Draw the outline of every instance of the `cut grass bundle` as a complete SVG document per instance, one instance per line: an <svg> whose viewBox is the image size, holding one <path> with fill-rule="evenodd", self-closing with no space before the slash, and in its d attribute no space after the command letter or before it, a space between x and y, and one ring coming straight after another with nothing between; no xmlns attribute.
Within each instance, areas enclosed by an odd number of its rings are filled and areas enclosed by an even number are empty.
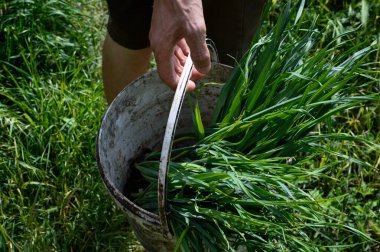
<svg viewBox="0 0 380 252"><path fill-rule="evenodd" d="M96 167L95 152L95 140L100 121L106 106L103 96L99 62L100 53L99 46L104 35L105 10L102 2L48 0L6 1L0 3L0 213L0 251L116 251L125 250L139 251L136 239L126 223L126 216L110 199L102 183ZM310 141L324 145L332 155L322 154L309 162L284 158L282 163L296 165L310 173L316 173L312 181L293 172L295 178L291 183L306 191L317 203L322 196L336 197L334 201L323 201L323 210L331 205L339 210L328 209L331 216L335 216L339 221L369 233L375 240L380 240L380 202L379 149L370 148L366 142L354 143L351 138L354 134L362 135L366 141L380 142L380 106L375 107L366 105L344 111L316 128L328 132L348 132L347 141L340 135L340 140L318 138ZM308 9L299 20L312 19L318 15L317 28L329 29L317 35L318 39L311 51L319 50L332 41L332 36L347 34L335 40L339 54L363 41L368 45L379 36L380 1L376 0L367 0L369 13L367 25L351 33L345 32L361 23L361 4L364 0L338 1L309 0L307 4ZM359 75L370 76L376 81L380 78L380 46L365 62L377 62L377 64L367 64L364 71L360 70ZM344 230L334 229L335 233L325 232L333 238L340 238L340 244L360 243L360 239ZM369 83L363 78L363 86L355 93L364 94L379 92L380 83ZM372 166L357 165L349 160L339 162L336 152L362 160ZM195 229L186 225L177 230L177 237L184 242ZM380 244L370 248L371 242L352 248L352 251L380 251ZM270 11L271 20L277 20L278 12L275 8ZM195 223L200 223L207 231L208 225L202 219ZM272 165L271 169L280 169L279 161ZM310 236L311 240L318 240L321 234ZM206 183L217 183L210 178ZM206 137L211 129L205 128ZM355 82L355 89L361 86ZM333 247L326 250L340 250ZM327 160L332 168L326 165ZM185 219L178 214L180 220Z"/></svg>
<svg viewBox="0 0 380 252"><path fill-rule="evenodd" d="M279 250L316 251L330 246L337 249L353 247L358 243L370 240L369 236L333 217L343 215L329 203L336 199L323 197L307 186L311 182L325 176L323 172L337 166L346 159L362 167L367 167L371 164L328 148L330 141L358 141L370 148L379 149L379 146L365 139L343 133L317 133L312 131L322 124L330 124L337 113L355 108L366 102L380 102L378 93L362 96L352 96L363 61L374 49L372 45L358 45L336 55L339 45L334 41L320 50L315 50L313 46L321 34L314 27L315 22L302 22L303 0L298 11L293 10L289 1L278 18L276 25L263 37L256 36L250 49L236 67L220 94L211 126L204 129L199 116L199 108L195 106L194 121L197 143L191 147L173 149L169 178L168 203L169 219L172 230L178 240L178 248L187 251L207 249L211 251L232 250L244 247L250 250ZM136 204L157 213L157 193L158 153L151 153L146 160L135 165L150 184L136 199ZM377 80L369 80L364 82L369 85ZM320 162L321 157L330 159ZM344 39L345 34L338 38Z"/></svg>

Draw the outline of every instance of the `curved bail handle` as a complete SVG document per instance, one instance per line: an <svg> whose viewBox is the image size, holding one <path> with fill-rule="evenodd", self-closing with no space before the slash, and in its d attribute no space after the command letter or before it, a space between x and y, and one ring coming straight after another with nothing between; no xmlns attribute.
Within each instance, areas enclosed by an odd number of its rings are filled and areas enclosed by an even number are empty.
<svg viewBox="0 0 380 252"><path fill-rule="evenodd" d="M158 202L159 216L160 220L163 230L163 234L166 239L171 236L168 225L166 213L167 191L167 178L169 170L169 165L172 146L173 139L181 108L185 94L187 83L189 80L192 72L193 64L190 55L188 55L176 90L170 111L163 141L161 153L159 170L158 177Z"/></svg>

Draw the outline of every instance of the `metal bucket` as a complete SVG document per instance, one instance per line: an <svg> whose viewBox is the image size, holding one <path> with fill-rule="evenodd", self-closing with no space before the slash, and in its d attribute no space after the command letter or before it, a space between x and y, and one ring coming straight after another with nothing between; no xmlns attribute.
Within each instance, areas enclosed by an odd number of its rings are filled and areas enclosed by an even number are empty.
<svg viewBox="0 0 380 252"><path fill-rule="evenodd" d="M151 71L124 88L111 104L105 114L98 134L97 145L97 159L102 179L112 198L127 214L130 225L144 248L148 251L173 251L176 244L175 238L163 228L158 215L142 209L127 198L124 188L139 187L134 177L133 167L131 165L136 158L143 153L145 149L160 149L165 131L167 120L174 94L160 79L156 71ZM211 82L223 84L228 78L231 68L220 64L214 63L209 73L196 83L202 87L199 102L203 122L207 125L210 121L216 101L222 85L202 85ZM179 119L176 132L178 133L191 131L193 126L190 108L184 103Z"/></svg>

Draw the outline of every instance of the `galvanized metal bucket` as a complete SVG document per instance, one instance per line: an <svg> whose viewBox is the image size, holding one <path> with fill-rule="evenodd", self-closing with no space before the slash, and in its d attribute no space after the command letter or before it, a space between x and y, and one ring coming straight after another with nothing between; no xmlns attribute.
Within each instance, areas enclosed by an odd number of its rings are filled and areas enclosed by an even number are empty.
<svg viewBox="0 0 380 252"><path fill-rule="evenodd" d="M102 179L112 198L127 213L129 222L137 237L147 251L173 251L176 243L175 237L164 230L169 230L161 225L159 215L145 210L135 204L126 196L132 188L135 192L141 186L136 178L132 163L147 150L160 150L170 109L174 94L160 79L156 71L151 71L127 86L115 99L109 107L105 114L98 134L97 145L97 159ZM210 72L196 83L202 87L199 102L202 118L205 124L209 123L222 85L203 85L210 82L223 84L229 76L231 68L220 64L214 63ZM192 131L192 123L190 107L185 104L182 108L177 127L176 133Z"/></svg>

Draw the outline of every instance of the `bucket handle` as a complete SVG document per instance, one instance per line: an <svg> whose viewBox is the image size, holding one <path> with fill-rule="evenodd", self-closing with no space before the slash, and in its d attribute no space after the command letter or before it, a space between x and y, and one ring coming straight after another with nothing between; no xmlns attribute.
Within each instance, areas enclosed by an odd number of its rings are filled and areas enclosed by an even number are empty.
<svg viewBox="0 0 380 252"><path fill-rule="evenodd" d="M162 227L163 236L166 238L170 238L171 236L168 225L166 209L167 195L167 178L169 170L169 165L172 146L175 131L182 105L185 94L187 83L188 82L192 72L193 64L190 55L188 55L174 96L167 123L163 142L162 146L160 162L158 177L158 201L159 217Z"/></svg>

